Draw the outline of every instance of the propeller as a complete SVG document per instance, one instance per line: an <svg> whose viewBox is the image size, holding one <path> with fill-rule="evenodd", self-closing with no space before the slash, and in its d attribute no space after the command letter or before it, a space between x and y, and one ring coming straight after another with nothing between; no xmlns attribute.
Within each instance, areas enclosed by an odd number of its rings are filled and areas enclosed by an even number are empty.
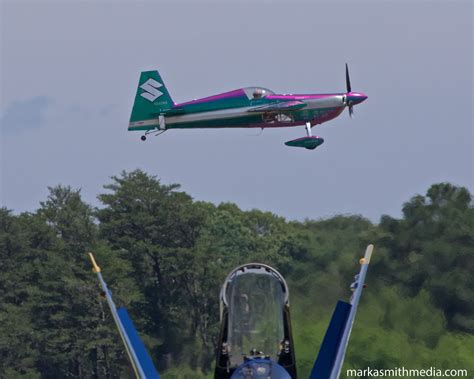
<svg viewBox="0 0 474 379"><path fill-rule="evenodd" d="M349 72L348 65L346 62L346 88L347 92L346 97L347 100L347 94L351 92L351 86ZM346 100L346 105L348 106L349 116L352 118L354 112L353 111L353 105L351 101L348 101Z"/></svg>
<svg viewBox="0 0 474 379"><path fill-rule="evenodd" d="M347 92L351 92L351 86L349 74L348 65L346 62L346 86Z"/></svg>

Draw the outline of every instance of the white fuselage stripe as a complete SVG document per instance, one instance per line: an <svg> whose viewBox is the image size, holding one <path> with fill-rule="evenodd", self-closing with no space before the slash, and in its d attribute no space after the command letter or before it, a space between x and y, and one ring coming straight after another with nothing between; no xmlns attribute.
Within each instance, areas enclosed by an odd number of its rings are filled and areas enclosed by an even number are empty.
<svg viewBox="0 0 474 379"><path fill-rule="evenodd" d="M263 110L260 112L247 112L251 109L255 108L255 106L246 106L248 107L243 107L219 110L194 113L189 114L166 117L166 125L172 125L178 123L184 123L209 120L214 120L257 115L260 113L270 112L267 110ZM300 110L317 109L339 107L343 106L343 95L336 95L329 98L317 99L308 99L302 100L308 105ZM132 122L128 125L131 127L146 126L154 126L159 125L158 118L154 119L150 119L141 121ZM278 113L284 113L289 111L282 110L274 112Z"/></svg>

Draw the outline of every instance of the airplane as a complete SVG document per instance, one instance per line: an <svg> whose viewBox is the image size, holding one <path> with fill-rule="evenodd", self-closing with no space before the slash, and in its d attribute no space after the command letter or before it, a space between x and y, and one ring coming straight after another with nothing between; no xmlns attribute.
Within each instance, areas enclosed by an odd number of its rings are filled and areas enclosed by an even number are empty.
<svg viewBox="0 0 474 379"><path fill-rule="evenodd" d="M304 125L306 130L306 136L285 142L286 146L301 147L312 150L321 145L324 141L322 137L312 135L311 128L338 117L347 106L351 118L354 106L366 100L367 96L361 92L352 92L348 66L346 63L346 93L312 94L276 94L267 88L259 87L247 87L203 98L177 104L173 102L169 93L158 71L147 71L141 73L128 128L129 131L145 131L141 138L145 142L147 134L154 133L158 135L170 129L223 128L266 128L291 127Z"/></svg>
<svg viewBox="0 0 474 379"><path fill-rule="evenodd" d="M290 317L289 288L283 276L276 270L268 265L257 263L248 263L235 268L226 278L220 292L220 332L217 345L214 379L297 379L296 360ZM361 268L350 287L352 294L349 302L339 300L334 311L312 370L309 379L339 379L353 324L363 289L366 287L365 281L374 246L370 243L367 247L363 258L359 261ZM101 288L101 294L106 300L137 378L142 379L159 379L160 377L126 309L122 307L117 308L111 294L92 253L88 253L94 271L97 274Z"/></svg>

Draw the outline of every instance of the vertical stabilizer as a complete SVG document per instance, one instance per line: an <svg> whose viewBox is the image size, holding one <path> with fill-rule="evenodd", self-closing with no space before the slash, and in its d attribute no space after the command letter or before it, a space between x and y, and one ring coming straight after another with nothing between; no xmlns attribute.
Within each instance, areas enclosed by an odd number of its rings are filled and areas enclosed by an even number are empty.
<svg viewBox="0 0 474 379"><path fill-rule="evenodd" d="M371 244L367 246L364 257L360 261L361 268L359 273L355 277L355 281L350 285L353 292L350 303L339 301L334 312L312 371L309 379L338 379L344 362L345 355L360 299L363 290L367 272L374 246Z"/></svg>
<svg viewBox="0 0 474 379"><path fill-rule="evenodd" d="M146 125L145 121L153 121L157 123L159 115L172 108L174 104L164 83L158 71L147 71L141 73L133 107L130 119L129 129L133 130L138 127ZM153 125L148 129L153 129Z"/></svg>
<svg viewBox="0 0 474 379"><path fill-rule="evenodd" d="M139 379L161 379L153 364L152 360L138 334L125 308L117 308L112 298L112 294L102 276L100 267L97 264L92 253L88 253L89 257L93 266L93 270L97 275L104 295L124 345L127 354L129 358L136 376Z"/></svg>

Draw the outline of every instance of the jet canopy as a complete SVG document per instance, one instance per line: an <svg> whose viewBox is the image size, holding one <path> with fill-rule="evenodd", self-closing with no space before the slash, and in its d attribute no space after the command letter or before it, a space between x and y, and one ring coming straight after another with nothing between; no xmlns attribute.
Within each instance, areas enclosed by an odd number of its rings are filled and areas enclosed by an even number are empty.
<svg viewBox="0 0 474 379"><path fill-rule="evenodd" d="M227 308L228 317L227 346L230 366L235 367L241 365L245 357L258 355L267 357L277 363L285 342L284 306L288 304L288 288L285 281L281 275L269 266L258 264L249 264L237 268L229 275L221 291L222 306Z"/></svg>

